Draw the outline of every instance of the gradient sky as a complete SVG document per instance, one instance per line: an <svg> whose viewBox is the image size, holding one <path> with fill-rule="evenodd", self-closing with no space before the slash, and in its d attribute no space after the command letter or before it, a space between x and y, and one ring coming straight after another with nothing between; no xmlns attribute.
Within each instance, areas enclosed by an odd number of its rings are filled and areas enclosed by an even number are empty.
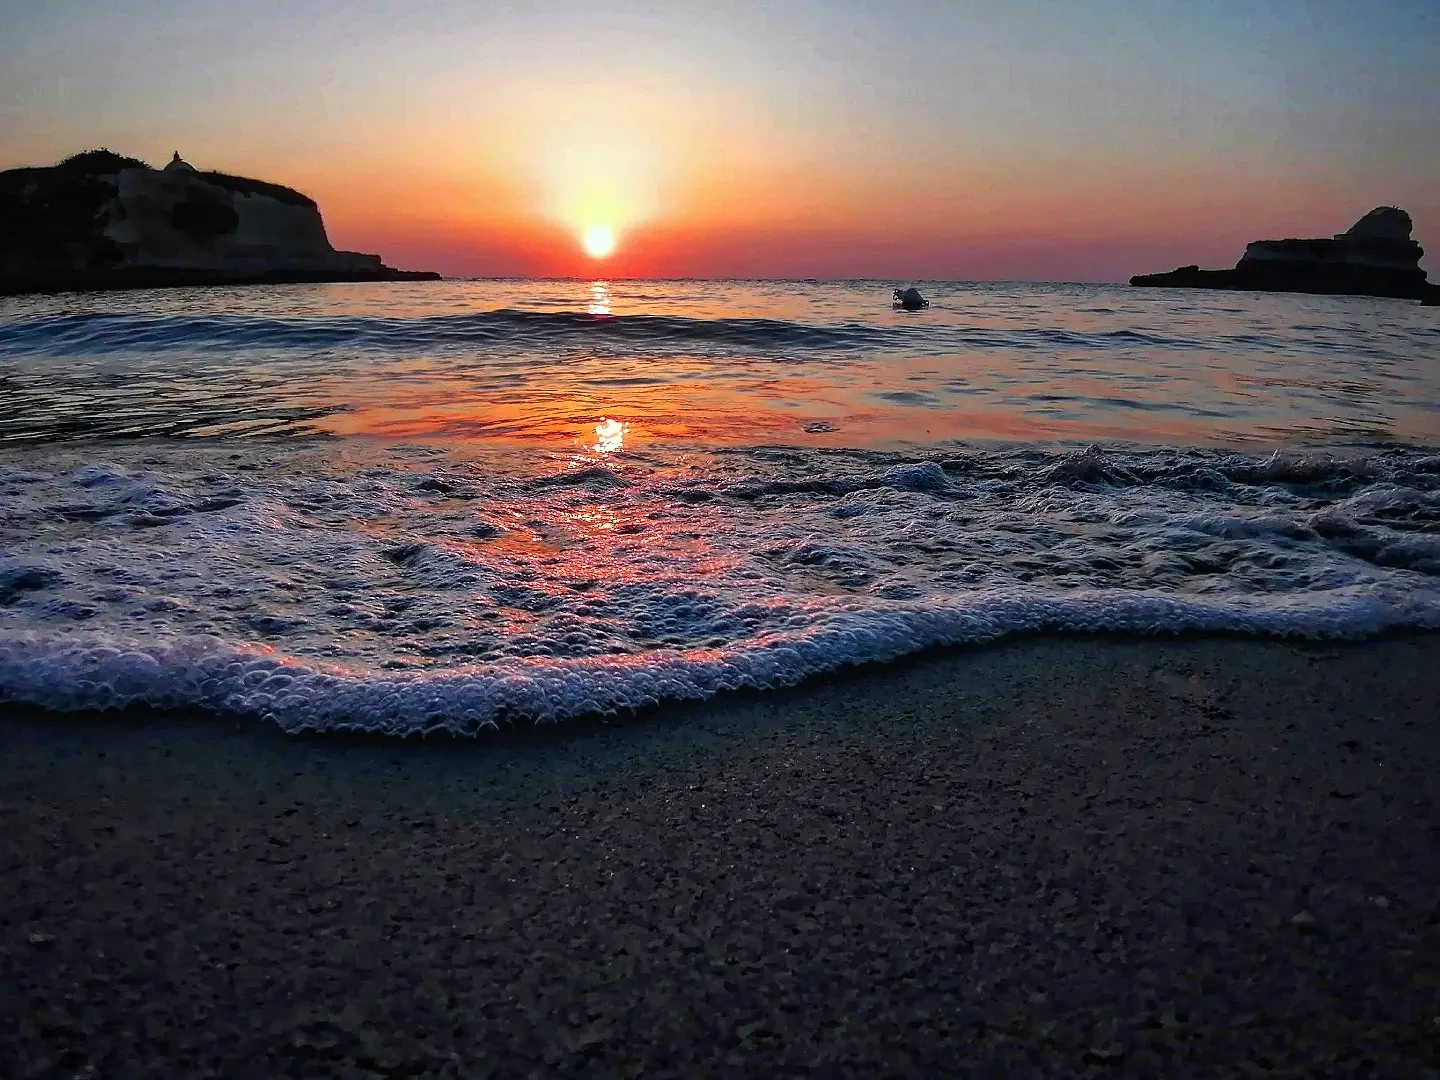
<svg viewBox="0 0 1440 1080"><path fill-rule="evenodd" d="M1189 0L1040 2L797 0L781 4L627 0L502 3L449 0L0 0L0 166L46 163L99 144L162 164L176 148L193 164L291 184L318 198L336 246L380 253L392 264L468 275L759 276L1115 280L1184 263L1230 266L1250 238L1333 234L1379 203L1408 208L1421 243L1440 250L1440 3ZM620 248L602 265L583 255L577 237L593 223L617 228Z"/></svg>

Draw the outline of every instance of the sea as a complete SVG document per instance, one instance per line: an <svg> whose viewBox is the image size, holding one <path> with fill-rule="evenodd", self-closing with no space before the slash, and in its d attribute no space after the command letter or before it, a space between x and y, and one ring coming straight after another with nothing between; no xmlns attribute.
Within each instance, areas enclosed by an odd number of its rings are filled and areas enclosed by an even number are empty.
<svg viewBox="0 0 1440 1080"><path fill-rule="evenodd" d="M1440 311L1392 300L1069 285L919 282L928 310L892 310L893 282L489 281L168 290L0 299L0 700L64 712L146 707L243 718L297 732L465 735L799 683L843 669L1030 633L1229 634L1343 640L1440 625Z"/></svg>

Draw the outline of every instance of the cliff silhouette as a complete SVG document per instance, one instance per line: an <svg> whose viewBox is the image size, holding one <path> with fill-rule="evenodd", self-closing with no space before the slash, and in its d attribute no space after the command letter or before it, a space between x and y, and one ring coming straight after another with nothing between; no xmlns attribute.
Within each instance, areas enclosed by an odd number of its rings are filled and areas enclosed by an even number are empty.
<svg viewBox="0 0 1440 1080"><path fill-rule="evenodd" d="M1418 299L1427 304L1440 303L1440 294L1419 265L1425 250L1411 238L1412 218L1400 208L1385 206L1370 211L1345 232L1331 238L1266 240L1250 243L1234 269L1204 270L1193 264L1169 272L1131 277L1130 284L1135 286L1295 292Z"/></svg>
<svg viewBox="0 0 1440 1080"><path fill-rule="evenodd" d="M318 204L303 193L267 181L196 169L176 155L164 169L155 169L138 159L101 149L75 155L53 166L16 168L0 173L0 293L220 284L434 279L438 274L397 270L384 265L380 256L336 250L328 240Z"/></svg>

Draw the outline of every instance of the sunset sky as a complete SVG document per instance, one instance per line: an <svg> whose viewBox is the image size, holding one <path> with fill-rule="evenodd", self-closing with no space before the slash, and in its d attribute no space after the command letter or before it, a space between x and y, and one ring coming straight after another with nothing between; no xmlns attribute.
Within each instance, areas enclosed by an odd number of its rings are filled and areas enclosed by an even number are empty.
<svg viewBox="0 0 1440 1080"><path fill-rule="evenodd" d="M1424 245L1440 248L1440 3L1415 2L1023 2L796 0L782 4L594 0L586 3L393 0L0 0L0 166L42 164L100 144L162 164L176 148L193 164L291 184L318 198L336 246L380 253L392 264L469 275L749 276L1114 280L1183 263L1231 265L1248 239L1339 232L1377 203L1408 208ZM602 260L585 252L587 230L610 230L615 250Z"/></svg>

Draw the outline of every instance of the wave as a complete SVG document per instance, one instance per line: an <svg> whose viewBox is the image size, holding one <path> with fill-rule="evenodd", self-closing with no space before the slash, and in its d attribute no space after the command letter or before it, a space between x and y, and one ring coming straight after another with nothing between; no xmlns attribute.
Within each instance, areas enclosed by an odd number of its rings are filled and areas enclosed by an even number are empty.
<svg viewBox="0 0 1440 1080"><path fill-rule="evenodd" d="M313 444L300 449L230 443L107 448L106 464L85 453L30 456L27 468L0 465L0 699L54 709L191 708L272 721L286 730L473 734L510 720L545 723L742 689L786 686L851 665L885 662L932 647L970 644L1024 632L1231 633L1334 639L1440 626L1440 456L1423 449L1247 455L1228 451L1090 448L1066 453L1034 447L923 454L776 447L558 463Z"/></svg>
<svg viewBox="0 0 1440 1080"><path fill-rule="evenodd" d="M564 343L578 344L619 343L629 346L728 346L751 349L862 349L917 335L913 328L868 326L856 323L819 325L765 318L725 318L703 319L666 315L604 315L579 312L541 312L501 309L491 311L410 318L368 316L260 317L232 315L158 315L91 313L41 316L0 322L0 348L14 354L73 355L195 349L310 349L342 346L409 349L432 344L511 345L534 347Z"/></svg>
<svg viewBox="0 0 1440 1080"><path fill-rule="evenodd" d="M189 351L320 350L340 347L385 351L409 351L432 346L508 347L525 349L623 346L630 350L772 353L853 352L890 348L953 349L1191 349L1229 345L1247 350L1279 344L1249 335L1199 340L1125 329L1088 332L1038 326L1003 330L969 327L941 321L877 324L854 322L814 323L768 318L697 318L674 315L607 315L578 312L539 312L503 308L489 311L407 318L366 315L263 317L230 314L188 315L73 313L21 317L0 321L0 349L12 356L75 356Z"/></svg>
<svg viewBox="0 0 1440 1080"><path fill-rule="evenodd" d="M286 732L358 732L400 736L442 733L469 737L514 721L549 723L590 715L634 711L667 702L704 699L729 690L782 688L848 666L886 662L930 648L987 642L1018 633L1042 631L1139 633L1228 632L1319 639L1359 638L1393 629L1440 629L1440 601L1401 590L1351 591L1336 597L1302 598L1281 606L1105 592L1073 595L977 594L946 604L839 612L815 628L738 647L608 659L522 660L465 670L391 676L324 667L211 638L129 643L71 637L0 639L0 698L62 711L117 709L139 705L165 709L193 708L273 722Z"/></svg>

